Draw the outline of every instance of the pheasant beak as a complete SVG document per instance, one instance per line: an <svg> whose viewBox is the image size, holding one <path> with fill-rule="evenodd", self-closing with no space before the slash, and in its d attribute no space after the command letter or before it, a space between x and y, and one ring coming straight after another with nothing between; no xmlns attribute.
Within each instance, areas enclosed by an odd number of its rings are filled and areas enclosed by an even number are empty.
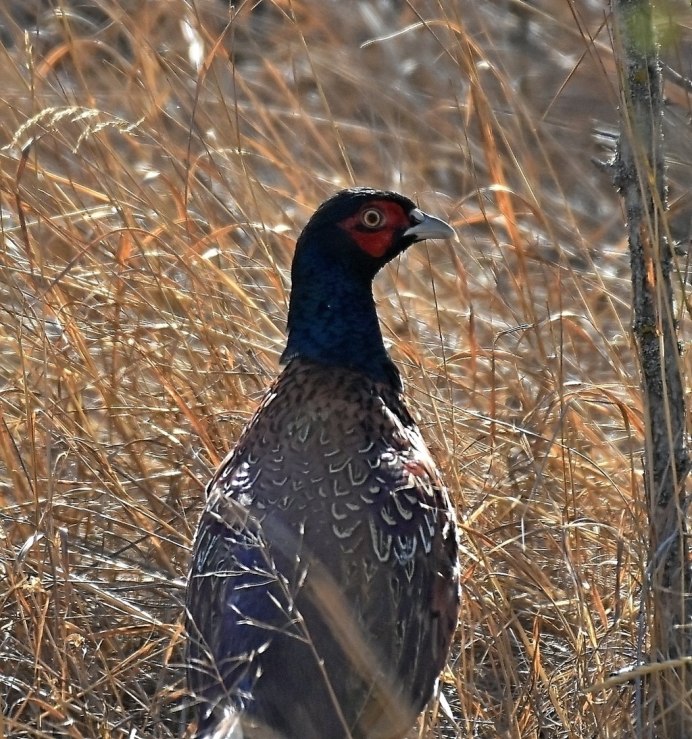
<svg viewBox="0 0 692 739"><path fill-rule="evenodd" d="M405 231L403 235L407 238L413 236L416 242L426 239L449 239L454 237L455 233L451 226L441 219L431 216L416 208L409 213L410 217L414 224Z"/></svg>

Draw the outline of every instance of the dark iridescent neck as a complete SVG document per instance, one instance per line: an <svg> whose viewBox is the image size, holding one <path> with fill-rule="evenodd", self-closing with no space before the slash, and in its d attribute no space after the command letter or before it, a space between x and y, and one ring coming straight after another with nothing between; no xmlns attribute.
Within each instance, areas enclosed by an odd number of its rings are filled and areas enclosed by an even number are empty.
<svg viewBox="0 0 692 739"><path fill-rule="evenodd" d="M287 346L282 357L282 363L297 356L323 364L360 371L375 381L400 387L399 375L384 346L372 292L372 284L370 279L354 279L350 276L338 275L332 271L330 281L324 281L324 275L301 275L301 279L294 280L289 309Z"/></svg>

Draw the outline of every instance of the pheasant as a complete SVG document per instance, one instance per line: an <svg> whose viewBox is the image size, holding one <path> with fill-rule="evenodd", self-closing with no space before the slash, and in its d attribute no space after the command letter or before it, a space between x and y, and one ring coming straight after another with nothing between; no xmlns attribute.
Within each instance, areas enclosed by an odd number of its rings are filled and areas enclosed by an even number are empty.
<svg viewBox="0 0 692 739"><path fill-rule="evenodd" d="M404 736L429 700L447 658L458 615L460 595L455 515L438 471L403 400L401 377L384 346L372 292L373 278L382 267L414 243L429 238L450 238L454 231L443 221L421 212L412 201L396 193L356 187L338 193L320 205L298 239L293 262L287 345L280 361L285 366L241 436L208 485L207 501L195 538L186 599L189 688L197 704L198 736L207 738L338 739L397 739Z"/></svg>

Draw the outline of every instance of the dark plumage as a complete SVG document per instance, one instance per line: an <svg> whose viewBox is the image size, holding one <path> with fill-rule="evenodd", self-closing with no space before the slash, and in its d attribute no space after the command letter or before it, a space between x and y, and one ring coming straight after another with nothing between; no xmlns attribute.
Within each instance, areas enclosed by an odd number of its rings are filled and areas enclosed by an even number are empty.
<svg viewBox="0 0 692 739"><path fill-rule="evenodd" d="M357 188L339 193L320 206L299 238L293 263L285 367L236 445L209 484L207 504L196 535L187 593L189 685L198 703L200 735L217 739L240 736L291 739L395 739L404 735L429 700L446 659L457 619L459 598L456 528L448 497L418 429L403 404L399 374L384 348L372 294L372 280L381 267L417 240L450 237L453 232L445 223L422 213L411 201L394 193Z"/></svg>

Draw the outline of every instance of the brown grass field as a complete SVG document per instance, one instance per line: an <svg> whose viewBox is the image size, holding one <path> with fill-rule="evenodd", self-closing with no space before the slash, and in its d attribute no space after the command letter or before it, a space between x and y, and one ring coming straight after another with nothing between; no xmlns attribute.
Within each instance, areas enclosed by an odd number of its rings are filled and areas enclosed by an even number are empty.
<svg viewBox="0 0 692 739"><path fill-rule="evenodd" d="M375 286L385 338L407 382L407 393L458 505L462 533L463 607L454 652L442 682L451 713L432 707L412 737L622 738L649 724L652 704L641 697L648 654L647 566L648 534L641 475L642 403L630 329L629 260L621 206L607 171L593 162L610 158L619 97L608 10L601 2L470 0L282 0L229 4L217 0L9 0L0 6L0 228L0 737L170 738L185 733L182 602L191 542L209 474L237 437L277 369L284 331L294 239L317 204L338 188L357 183L398 189L455 226L459 241L421 244L385 270ZM690 235L692 173L691 92L666 72L671 233L685 245ZM689 78L692 55L692 13L686 0L667 0L656 11L666 64ZM690 315L678 299L681 341L690 339ZM689 280L683 249L677 267L678 289Z"/></svg>

